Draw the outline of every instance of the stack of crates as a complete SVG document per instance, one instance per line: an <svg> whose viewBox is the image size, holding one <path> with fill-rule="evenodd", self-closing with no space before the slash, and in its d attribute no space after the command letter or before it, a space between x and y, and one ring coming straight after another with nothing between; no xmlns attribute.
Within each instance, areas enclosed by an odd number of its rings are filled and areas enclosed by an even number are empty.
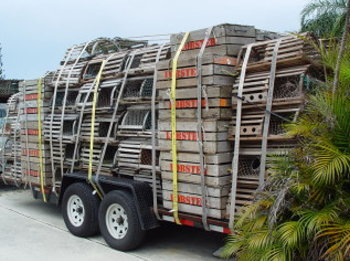
<svg viewBox="0 0 350 261"><path fill-rule="evenodd" d="M23 100L21 103L20 117L21 135L21 153L22 171L26 182L34 186L37 186L41 184L41 174L44 187L48 187L52 185L52 179L51 162L49 144L44 141L44 129L43 122L48 112L52 93L52 89L45 83L45 79L38 79L34 80L27 80L20 83L20 91L23 95ZM42 173L41 170L41 163L42 165ZM42 158L42 163L40 162Z"/></svg>
<svg viewBox="0 0 350 261"><path fill-rule="evenodd" d="M233 74L237 56L242 45L255 42L259 38L263 37L264 33L251 26L231 25L226 24L213 27L212 31L208 39L202 58L201 82L202 100L198 105L197 86L198 77L197 64L197 58L205 38L207 29L190 32L187 40L179 56L176 74L176 100L174 104L176 108L176 132L178 167L178 194L179 212L202 215L203 196L201 186L200 160L198 135L202 135L203 145L206 192L206 206L208 210L208 217L220 219L224 217L228 197L231 186L231 176L230 172L232 157L232 145L228 138L228 127L232 118L231 99L232 86L234 82ZM171 60L157 63L158 77L157 88L159 92L159 135L160 161L162 180L163 206L168 209L172 209L173 194L172 177L173 165L171 151L171 103L169 93L171 85L172 71ZM184 34L171 35L172 59L180 45ZM202 132L198 134L197 115L197 106L202 106L201 125Z"/></svg>

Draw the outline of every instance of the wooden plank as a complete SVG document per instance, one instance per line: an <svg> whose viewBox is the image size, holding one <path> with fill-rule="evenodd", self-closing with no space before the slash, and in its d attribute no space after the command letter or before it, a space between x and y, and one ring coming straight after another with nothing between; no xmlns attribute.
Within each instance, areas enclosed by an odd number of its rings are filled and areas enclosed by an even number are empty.
<svg viewBox="0 0 350 261"><path fill-rule="evenodd" d="M228 139L228 135L227 131L224 132L206 133L203 133L203 140L208 141L225 141ZM198 140L198 136L197 132L177 132L176 135L176 140L191 141L196 141ZM165 131L167 132L160 131L159 133L159 137L160 139L171 140L171 131Z"/></svg>
<svg viewBox="0 0 350 261"><path fill-rule="evenodd" d="M217 120L213 120L209 119L203 121L203 127L206 133L207 132L220 132L227 131L229 126L229 121ZM178 120L177 123L176 131L196 131L196 122L192 120ZM158 126L159 131L171 131L170 121L159 121Z"/></svg>
<svg viewBox="0 0 350 261"><path fill-rule="evenodd" d="M229 193L230 189L230 184L225 185L227 186L213 187L207 187L207 196L220 198L221 197L227 197ZM189 183L179 182L178 185L178 191L190 194L192 194L200 196L201 194L201 188L199 184L193 184ZM168 180L164 180L163 182L162 180L162 186L163 190L172 191L172 181Z"/></svg>
<svg viewBox="0 0 350 261"><path fill-rule="evenodd" d="M179 192L178 197L179 203L181 203L192 206L202 206L202 199L200 195L193 194L181 192ZM227 197L218 198L216 197L212 197L208 196L207 198L206 196L206 204L208 208L215 209L225 209L226 207L227 201ZM163 200L167 201L171 201L173 198L173 192L169 191L163 189L162 192Z"/></svg>
<svg viewBox="0 0 350 261"><path fill-rule="evenodd" d="M211 98L207 99L202 99L202 104L200 105L204 108L228 107L231 107L231 101L230 99L220 98ZM198 100L196 99L187 99L179 100L181 99L177 100L176 99L175 105L177 109L182 109L197 108L198 106ZM164 109L168 110L172 107L170 101L161 101L157 104L160 110Z"/></svg>
<svg viewBox="0 0 350 261"><path fill-rule="evenodd" d="M225 76L234 73L234 69L232 66L213 64L202 65L202 76L223 75ZM192 66L193 67L186 67L177 69L176 73L177 79L192 78L197 77L197 71L196 67ZM169 80L171 79L172 71L173 70L165 70L163 71L158 71L157 73L157 77L158 81ZM178 82L177 81L177 86L181 86L182 85Z"/></svg>
<svg viewBox="0 0 350 261"><path fill-rule="evenodd" d="M234 77L227 75L211 75L209 76L203 76L202 79L202 84L207 85L215 85L219 86L232 85L234 82ZM197 83L197 79L195 78L188 78L184 79L178 79L177 82L177 89L179 89L187 87L195 87ZM172 81L169 80L165 81L157 81L156 85L158 90L159 89L169 89L171 86L171 82Z"/></svg>
<svg viewBox="0 0 350 261"><path fill-rule="evenodd" d="M230 142L222 141L224 142L218 141L220 142L210 142L204 141L203 144L204 153L212 154L219 153L228 152L232 150L232 146L231 146ZM185 152L198 152L198 148L197 150L198 145L196 141L177 141L177 143L178 151ZM167 151L169 151L171 147L171 142L168 140L164 140L160 139L159 142L159 146L160 150Z"/></svg>
<svg viewBox="0 0 350 261"><path fill-rule="evenodd" d="M226 45L219 45L211 47L206 48L206 51L204 52L223 56L230 56L237 57L238 54L242 46L243 45L237 44L228 44ZM189 50L182 52L181 53L179 59L185 59L183 58L193 57L193 58L197 56L199 51L198 49L192 49L194 50ZM171 54L174 55L174 53Z"/></svg>
<svg viewBox="0 0 350 261"><path fill-rule="evenodd" d="M208 176L217 177L224 176L230 174L230 168L231 168L230 164L214 165L208 165L210 164L206 165L205 175ZM181 173L193 174L200 175L200 168L199 164L194 163L182 162L178 161L178 172ZM161 160L160 165L161 171L165 171L168 172L172 171L172 167L173 165L171 161L167 161Z"/></svg>
<svg viewBox="0 0 350 261"><path fill-rule="evenodd" d="M238 25L228 24L223 24L215 26L214 27L212 33L216 38L228 36L235 37L256 38L256 32L255 27L251 26ZM187 42L202 40L205 38L205 33L207 29L205 28L206 29L201 29L193 31L191 31L189 36ZM183 36L183 34L179 33L181 34L175 34L171 35L170 40L170 41L172 45L180 43Z"/></svg>
<svg viewBox="0 0 350 261"><path fill-rule="evenodd" d="M203 90L202 92L202 96L206 98L230 98L232 95L232 85L229 85L225 86L205 86L204 92ZM191 99L197 98L197 89L195 88L187 88L185 89L178 89L176 92L176 98L179 99ZM170 98L168 94L168 90L159 90L158 95L158 99L161 100L169 100Z"/></svg>
<svg viewBox="0 0 350 261"><path fill-rule="evenodd" d="M205 184L213 187L224 186L228 184L230 184L231 178L230 174L229 176L224 176L216 177L206 176L205 180ZM178 177L178 181L183 182L185 182L199 184L201 183L201 179L200 175L194 174L179 173ZM162 171L161 174L162 180L172 180L172 172Z"/></svg>
<svg viewBox="0 0 350 261"><path fill-rule="evenodd" d="M207 108L209 109L204 109L202 112L202 119L221 119L225 120L232 119L232 109L230 108ZM193 108L194 109L177 109L176 113L177 119L195 119L197 114L197 110ZM158 113L158 119L161 120L165 120L170 118L170 110L159 110Z"/></svg>
<svg viewBox="0 0 350 261"><path fill-rule="evenodd" d="M179 207L179 211L182 212L199 215L202 215L202 207L200 206L196 206L179 203L178 205ZM218 219L223 219L225 215L226 211L225 209L218 209L208 208L208 217L210 217ZM168 209L172 209L172 202L170 201L163 200L163 206Z"/></svg>
<svg viewBox="0 0 350 261"><path fill-rule="evenodd" d="M230 163L232 160L232 155L231 151L226 153L210 154L205 154L205 162L208 164L215 164ZM177 156L179 161L185 162L198 163L199 165L199 154L197 153L192 153L178 152ZM171 153L165 151L161 151L160 156L160 160L171 160Z"/></svg>
<svg viewBox="0 0 350 261"><path fill-rule="evenodd" d="M224 46L237 45L242 46L251 43L253 43L257 40L253 37L240 37L224 36L222 37L211 37L209 38L205 48L205 52L208 51L210 52L211 48L220 46ZM190 50L199 50L202 46L204 41L203 40L200 40L196 41L187 41L181 51L185 53ZM180 44L178 42L177 44L173 44L171 47L171 52L172 54L178 49Z"/></svg>
<svg viewBox="0 0 350 261"><path fill-rule="evenodd" d="M237 59L233 57L227 56L221 56L214 53L205 53L203 56L202 60L202 64L204 65L211 64L218 64L232 66L236 66L237 62ZM197 62L197 61L196 57L188 57L186 56L184 57L178 61L177 68L191 67L196 66ZM168 70L172 69L172 64L169 60L165 60L157 63L157 67L156 65L158 71Z"/></svg>

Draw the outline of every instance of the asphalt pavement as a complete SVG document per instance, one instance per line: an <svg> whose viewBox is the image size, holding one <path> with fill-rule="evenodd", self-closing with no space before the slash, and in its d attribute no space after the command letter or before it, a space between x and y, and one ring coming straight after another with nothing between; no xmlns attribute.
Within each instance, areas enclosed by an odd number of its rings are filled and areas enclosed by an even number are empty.
<svg viewBox="0 0 350 261"><path fill-rule="evenodd" d="M165 223L160 227L149 232L143 245L137 250L124 253L108 247L101 236L86 238L80 238L70 234L63 222L60 209L55 204L47 204L39 200L35 200L29 190L19 190L1 186L0 191L0 260L12 261L23 260L29 261L34 260L66 261L75 260L120 260L131 261L135 260L170 261L184 260L189 261L201 260L206 261L219 261L211 254L223 244L224 235L213 232L208 232L194 228Z"/></svg>

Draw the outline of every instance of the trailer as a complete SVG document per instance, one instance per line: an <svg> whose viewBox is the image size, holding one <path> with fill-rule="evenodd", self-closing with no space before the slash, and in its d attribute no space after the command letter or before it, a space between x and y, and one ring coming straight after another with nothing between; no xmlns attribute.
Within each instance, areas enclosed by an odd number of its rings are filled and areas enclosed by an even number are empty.
<svg viewBox="0 0 350 261"><path fill-rule="evenodd" d="M2 177L6 181L20 183L32 189L34 197L61 205L63 217L68 230L76 236L85 237L94 235L100 231L106 242L113 248L126 251L137 248L141 243L147 230L157 227L162 220L228 234L242 207L253 201L255 192L263 188L264 181L269 172L268 154L283 154L295 145L296 138L285 136L282 125L296 119L303 108L305 90L312 78L317 77L318 71L314 63L318 56L306 39L312 37L307 33L302 39L292 35L282 36L275 33L259 30L252 26L222 24L205 29L171 35L170 43L150 45L146 42L116 38L112 39L102 38L75 45L68 49L57 70L39 79L21 82L19 94L10 101L18 108L17 116L8 120L6 136L11 140L11 150L8 155L3 155L3 164L7 166L8 174Z"/></svg>

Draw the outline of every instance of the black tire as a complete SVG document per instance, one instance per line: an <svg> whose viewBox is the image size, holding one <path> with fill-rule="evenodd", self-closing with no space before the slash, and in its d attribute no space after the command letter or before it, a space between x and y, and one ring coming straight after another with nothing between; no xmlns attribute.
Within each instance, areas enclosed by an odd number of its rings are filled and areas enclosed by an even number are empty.
<svg viewBox="0 0 350 261"><path fill-rule="evenodd" d="M140 222L138 217L136 208L135 203L131 195L125 192L119 191L110 191L105 197L102 201L99 210L99 221L100 231L103 237L109 246L113 248L118 250L125 251L136 249L142 242L147 232L141 229ZM127 224L126 222L127 230L125 236L119 239L112 235L109 230L106 223L106 219L107 211L111 205L115 205L115 203L120 205L124 209L120 211L122 211L127 218ZM121 221L125 223L125 220ZM118 221L114 221L117 223Z"/></svg>
<svg viewBox="0 0 350 261"><path fill-rule="evenodd" d="M98 217L98 212L100 201L95 193L94 196L93 190L88 184L84 183L74 183L68 187L64 193L63 197L62 206L62 213L64 220L66 226L71 233L77 236L82 237L86 237L95 235L99 232ZM68 215L68 211L67 206L69 199L73 196L77 196L80 198L83 205L84 217L82 223L78 225L74 225L71 221Z"/></svg>

